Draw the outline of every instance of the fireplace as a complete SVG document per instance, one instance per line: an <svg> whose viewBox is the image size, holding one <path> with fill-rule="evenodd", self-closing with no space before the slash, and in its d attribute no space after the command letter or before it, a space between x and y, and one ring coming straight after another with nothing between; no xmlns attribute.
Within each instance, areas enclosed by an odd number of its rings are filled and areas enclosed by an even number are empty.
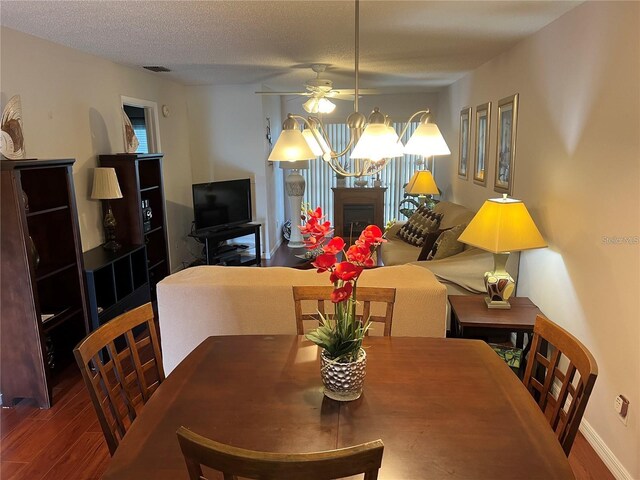
<svg viewBox="0 0 640 480"><path fill-rule="evenodd" d="M333 188L334 196L334 220L335 234L341 236L351 243L357 238L367 225L373 224L379 226L382 230L384 227L384 195L387 188L374 188L363 187L361 188Z"/></svg>

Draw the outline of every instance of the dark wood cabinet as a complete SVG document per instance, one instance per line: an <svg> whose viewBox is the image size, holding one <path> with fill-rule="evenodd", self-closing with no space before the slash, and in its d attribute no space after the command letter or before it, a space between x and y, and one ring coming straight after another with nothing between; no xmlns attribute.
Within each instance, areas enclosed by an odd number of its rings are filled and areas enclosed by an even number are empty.
<svg viewBox="0 0 640 480"><path fill-rule="evenodd" d="M123 313L150 301L150 292L148 278L146 250L145 245L125 245L115 252L105 249L101 246L95 248L84 253L84 266L88 297L89 309L90 329L94 330L103 324Z"/></svg>
<svg viewBox="0 0 640 480"><path fill-rule="evenodd" d="M147 249L148 276L152 297L155 298L155 288L157 283L170 273L162 167L163 154L127 154L99 155L100 167L111 167L115 168L123 198L110 201L117 223L116 240L123 245L144 244ZM143 201L151 210L152 216L149 222L143 219Z"/></svg>
<svg viewBox="0 0 640 480"><path fill-rule="evenodd" d="M387 188L374 187L348 188L336 187L332 188L334 195L334 223L335 235L341 236L352 243L368 225L373 224L378 226L384 231L384 196Z"/></svg>
<svg viewBox="0 0 640 480"><path fill-rule="evenodd" d="M1 168L1 294L0 349L2 402L9 405L17 398L33 398L41 408L51 407L53 386L57 372L73 361L72 349L89 332L83 275L83 263L72 171L74 159L52 160L1 161Z"/></svg>

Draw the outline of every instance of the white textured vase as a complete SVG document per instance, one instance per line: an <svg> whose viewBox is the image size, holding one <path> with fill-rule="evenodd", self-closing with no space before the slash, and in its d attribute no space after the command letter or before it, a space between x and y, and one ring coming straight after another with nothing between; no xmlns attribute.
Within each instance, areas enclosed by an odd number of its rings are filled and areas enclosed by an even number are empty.
<svg viewBox="0 0 640 480"><path fill-rule="evenodd" d="M299 248L304 247L304 240L299 228L301 221L301 208L302 200L305 189L305 182L304 178L300 173L298 169L293 169L285 179L285 187L288 198L291 217L291 230L290 239L288 245L289 248Z"/></svg>
<svg viewBox="0 0 640 480"><path fill-rule="evenodd" d="M356 361L345 363L337 362L329 358L324 349L321 353L321 375L324 386L324 395L334 400L341 401L352 401L357 399L361 396L366 372L367 355L364 349L360 348Z"/></svg>

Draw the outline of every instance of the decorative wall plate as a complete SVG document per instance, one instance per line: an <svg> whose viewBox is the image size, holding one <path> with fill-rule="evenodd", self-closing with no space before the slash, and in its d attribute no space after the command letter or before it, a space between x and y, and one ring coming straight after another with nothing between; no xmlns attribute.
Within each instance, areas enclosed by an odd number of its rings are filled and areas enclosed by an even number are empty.
<svg viewBox="0 0 640 480"><path fill-rule="evenodd" d="M25 157L22 117L21 101L19 95L14 95L9 101L3 109L0 125L1 134L0 143L0 153L9 160L19 160Z"/></svg>
<svg viewBox="0 0 640 480"><path fill-rule="evenodd" d="M136 136L134 131L133 126L129 118L123 108L122 112L124 124L125 138L125 149L126 153L136 153L137 149L139 145L139 141Z"/></svg>

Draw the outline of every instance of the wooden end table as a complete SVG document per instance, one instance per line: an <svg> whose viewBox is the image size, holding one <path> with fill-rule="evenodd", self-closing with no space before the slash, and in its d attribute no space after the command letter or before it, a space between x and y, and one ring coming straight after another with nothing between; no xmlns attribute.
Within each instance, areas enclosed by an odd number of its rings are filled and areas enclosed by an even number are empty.
<svg viewBox="0 0 640 480"><path fill-rule="evenodd" d="M486 340L497 335L516 332L516 348L523 348L524 334L532 335L536 316L543 313L528 297L513 297L509 299L512 309L488 309L482 295L449 295L448 299L451 306L451 332L453 337L460 338L482 339ZM527 348L522 355L526 355L530 342L528 342Z"/></svg>

